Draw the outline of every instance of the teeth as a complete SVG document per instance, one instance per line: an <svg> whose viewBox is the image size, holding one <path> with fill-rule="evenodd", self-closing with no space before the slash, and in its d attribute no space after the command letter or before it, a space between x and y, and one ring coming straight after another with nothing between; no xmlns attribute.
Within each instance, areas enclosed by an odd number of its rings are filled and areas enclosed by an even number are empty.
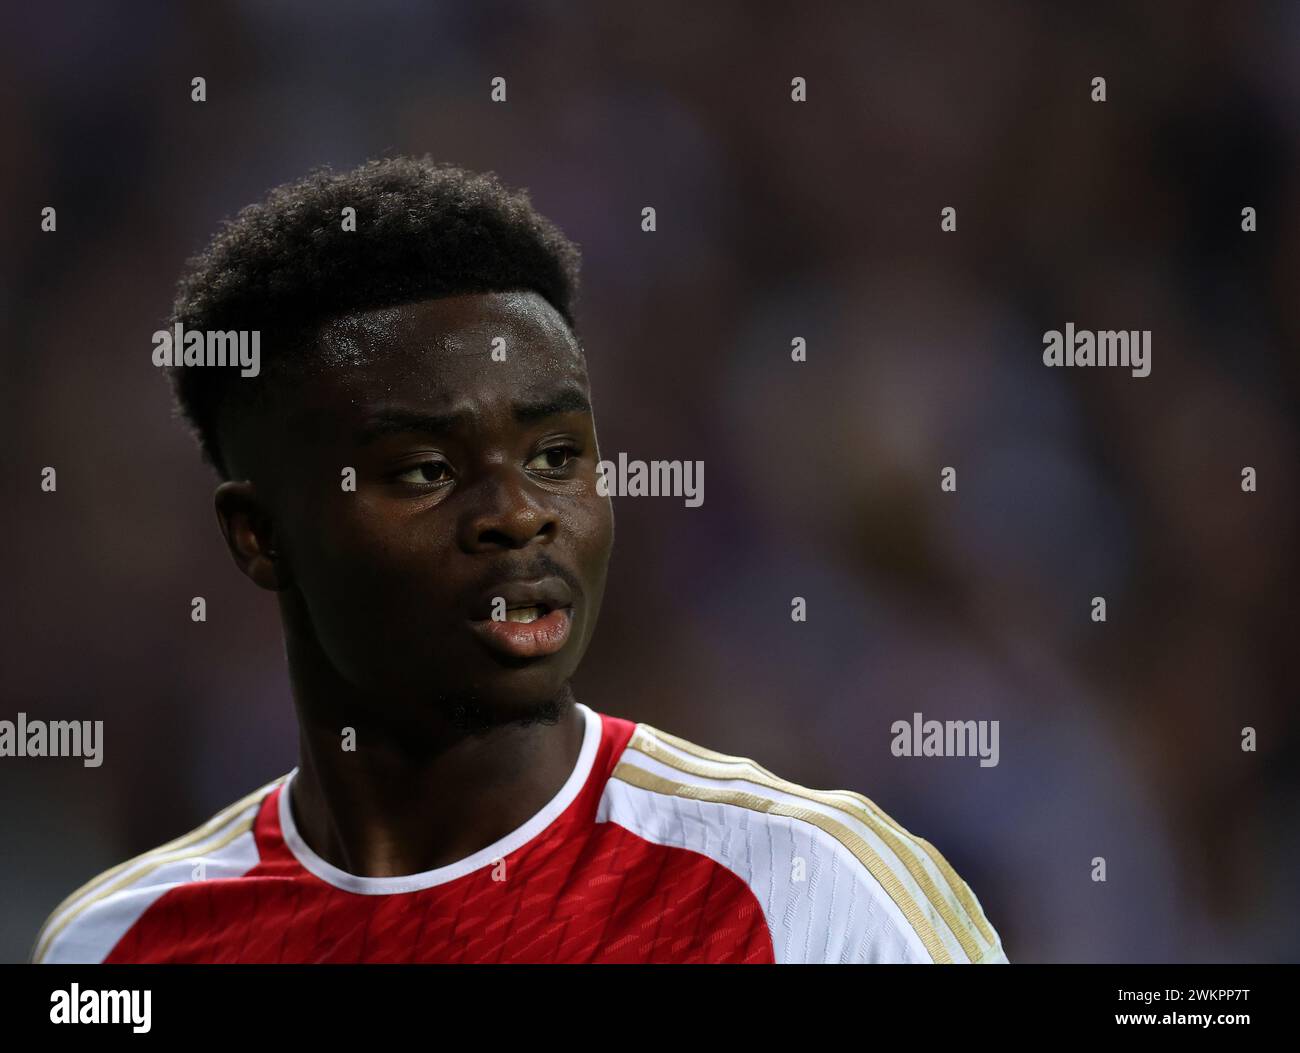
<svg viewBox="0 0 1300 1053"><path fill-rule="evenodd" d="M534 606L527 607L513 608L507 610L506 615L506 620L511 622L528 623L537 620L541 615L540 607Z"/></svg>

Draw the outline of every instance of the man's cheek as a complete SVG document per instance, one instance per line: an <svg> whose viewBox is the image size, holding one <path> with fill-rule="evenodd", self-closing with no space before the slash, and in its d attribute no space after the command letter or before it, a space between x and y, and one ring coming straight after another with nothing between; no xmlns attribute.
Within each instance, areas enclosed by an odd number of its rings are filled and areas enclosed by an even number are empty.
<svg viewBox="0 0 1300 1053"><path fill-rule="evenodd" d="M349 515L335 516L322 515L314 521L299 525L300 534L310 539L308 545L325 568L333 567L341 574L372 579L386 576L394 563L402 558L402 548L409 544L409 538L382 529L374 514L363 507L348 507Z"/></svg>
<svg viewBox="0 0 1300 1053"><path fill-rule="evenodd" d="M590 572L603 573L604 565L608 562L612 548L613 534L612 508L605 502L602 506L590 510L588 515L576 525L575 529L579 539L579 548L584 568Z"/></svg>

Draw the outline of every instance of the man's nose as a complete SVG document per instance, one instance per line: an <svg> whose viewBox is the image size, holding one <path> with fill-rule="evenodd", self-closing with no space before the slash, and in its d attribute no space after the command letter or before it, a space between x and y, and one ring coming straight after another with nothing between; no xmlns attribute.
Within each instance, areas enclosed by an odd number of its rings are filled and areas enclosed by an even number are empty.
<svg viewBox="0 0 1300 1053"><path fill-rule="evenodd" d="M473 485L472 497L460 522L459 541L464 551L473 552L505 548L521 548L538 538L550 542L558 528L558 519L545 495L517 472L504 464L489 471Z"/></svg>

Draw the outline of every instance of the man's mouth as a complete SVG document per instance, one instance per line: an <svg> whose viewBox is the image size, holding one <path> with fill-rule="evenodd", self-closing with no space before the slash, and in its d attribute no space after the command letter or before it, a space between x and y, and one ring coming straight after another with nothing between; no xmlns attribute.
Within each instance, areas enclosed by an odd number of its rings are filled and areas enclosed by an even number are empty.
<svg viewBox="0 0 1300 1053"><path fill-rule="evenodd" d="M557 653L567 643L573 622L572 594L567 584L557 579L545 579L537 582L506 582L487 590L476 605L478 613L493 612L470 620L470 627L485 645L496 652L517 658L537 658ZM491 615L500 613L501 602L505 604L504 619L498 620Z"/></svg>
<svg viewBox="0 0 1300 1053"><path fill-rule="evenodd" d="M568 641L572 623L572 607L549 610L536 606L507 609L505 619L501 621L491 619L470 621L471 628L490 649L514 658L536 658L558 653Z"/></svg>
<svg viewBox="0 0 1300 1053"><path fill-rule="evenodd" d="M505 617L506 621L525 624L534 622L549 612L549 608L542 606L527 606L523 607L506 608Z"/></svg>

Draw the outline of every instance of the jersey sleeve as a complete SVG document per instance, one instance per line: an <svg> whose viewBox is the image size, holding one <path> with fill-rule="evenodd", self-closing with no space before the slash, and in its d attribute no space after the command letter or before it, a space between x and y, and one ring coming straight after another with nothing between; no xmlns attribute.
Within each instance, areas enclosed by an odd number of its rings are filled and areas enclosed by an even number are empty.
<svg viewBox="0 0 1300 1053"><path fill-rule="evenodd" d="M744 879L765 913L776 963L1008 963L1001 941L972 890L933 845L905 829L869 799L852 791L811 789L780 778L750 759L721 754L641 723L623 753L615 778L639 792L640 804L629 801L620 811L645 834L708 855Z"/></svg>
<svg viewBox="0 0 1300 1053"><path fill-rule="evenodd" d="M781 959L789 963L928 964L1009 964L999 935L990 924L976 896L934 846L904 829L866 799L846 791L829 791L818 795L829 809L812 809L795 835L796 853L807 853L801 882L790 881L793 917L800 920L793 933L781 942L785 952ZM796 863L805 861L803 854L796 854ZM775 904L779 923L781 904Z"/></svg>
<svg viewBox="0 0 1300 1053"><path fill-rule="evenodd" d="M172 889L189 882L237 876L254 867L259 859L252 827L261 799L279 780L275 781L236 802L190 833L104 872L68 896L47 918L36 938L30 958L33 964L101 964L148 909Z"/></svg>

